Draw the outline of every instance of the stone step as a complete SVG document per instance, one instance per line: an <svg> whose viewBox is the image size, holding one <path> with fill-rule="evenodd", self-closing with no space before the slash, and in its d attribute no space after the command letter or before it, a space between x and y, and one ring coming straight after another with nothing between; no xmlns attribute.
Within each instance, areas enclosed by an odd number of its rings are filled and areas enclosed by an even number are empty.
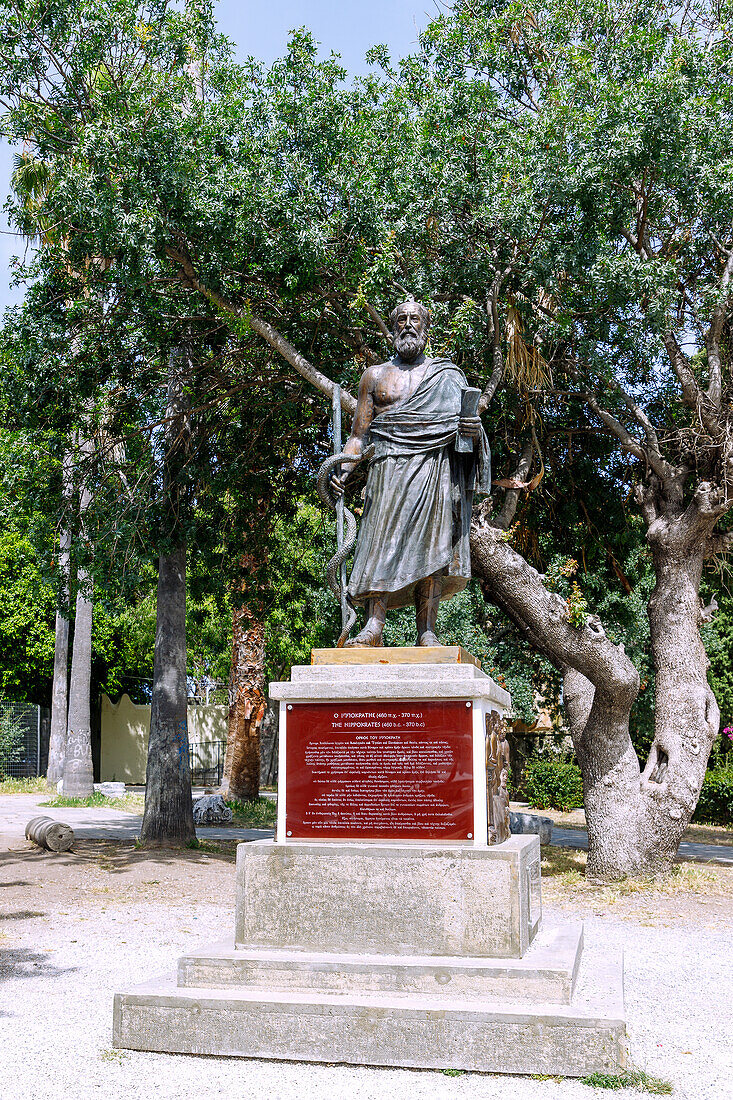
<svg viewBox="0 0 733 1100"><path fill-rule="evenodd" d="M546 1002L522 1005L494 1000L483 1002L450 996L312 993L299 991L275 992L234 987L224 989L178 988L174 979L154 981L115 996L113 1046L141 1050L306 1061L526 1074L541 1073L581 1076L594 1072L616 1072L626 1059L622 969L621 958L608 955L596 964L571 1005Z"/></svg>
<svg viewBox="0 0 733 1100"><path fill-rule="evenodd" d="M178 963L178 987L218 988L245 987L251 989L352 994L388 992L397 995L419 994L512 1001L543 1001L570 1004L581 956L583 936L582 926L568 924L541 931L523 959L465 958L438 956L408 956L309 952L288 950L245 948L234 949L230 941L183 956Z"/></svg>

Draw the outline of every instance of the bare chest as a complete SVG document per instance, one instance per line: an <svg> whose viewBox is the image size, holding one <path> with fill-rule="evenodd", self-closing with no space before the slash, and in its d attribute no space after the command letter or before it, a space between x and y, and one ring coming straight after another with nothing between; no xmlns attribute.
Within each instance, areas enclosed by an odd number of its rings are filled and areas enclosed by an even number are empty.
<svg viewBox="0 0 733 1100"><path fill-rule="evenodd" d="M412 367L400 369L391 365L386 366L376 379L373 392L374 403L380 411L398 402L410 397L415 391L424 377L427 369L427 362Z"/></svg>

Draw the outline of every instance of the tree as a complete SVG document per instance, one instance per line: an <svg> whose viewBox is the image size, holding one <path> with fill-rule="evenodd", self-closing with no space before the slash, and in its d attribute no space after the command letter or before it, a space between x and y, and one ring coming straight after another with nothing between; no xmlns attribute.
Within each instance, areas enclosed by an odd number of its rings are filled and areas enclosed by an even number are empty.
<svg viewBox="0 0 733 1100"><path fill-rule="evenodd" d="M91 676L92 654L92 623L93 607L91 595L91 577L83 566L77 571L77 589L67 721L66 741L63 760L62 791L65 796L85 798L93 794L94 786L91 741ZM79 493L80 534L83 541L86 537L85 519L91 500L88 474L82 478ZM82 442L79 448L83 460L92 458L94 443L87 437Z"/></svg>
<svg viewBox="0 0 733 1100"><path fill-rule="evenodd" d="M169 545L164 547L159 557L155 651L151 720L146 771L146 794L140 841L143 846L179 846L195 841L192 800L187 715L188 693L186 671L186 593L185 486L181 484L181 472L185 464L191 436L187 389L192 371L189 352L171 353L169 362L168 401L163 447L163 489Z"/></svg>
<svg viewBox="0 0 733 1100"><path fill-rule="evenodd" d="M48 761L46 774L49 783L55 785L62 778L66 748L68 707L68 664L69 630L68 606L70 598L70 564L71 534L69 528L65 526L59 534L59 558L60 592L55 621L54 662ZM67 452L63 462L63 491L66 498L71 496L71 457Z"/></svg>
<svg viewBox="0 0 733 1100"><path fill-rule="evenodd" d="M55 785L62 779L66 747L68 711L68 696L69 604L71 592L71 532L67 523L59 533L59 591L55 625L54 664L47 774L48 783ZM53 236L53 228L41 219L37 222L34 216L38 205L52 184L46 165L24 152L14 156L13 188L21 203L21 218L25 223L24 228L32 239L38 233L49 242ZM73 491L72 478L72 457L67 449L64 458L63 473L64 495L70 509Z"/></svg>
<svg viewBox="0 0 733 1100"><path fill-rule="evenodd" d="M253 800L259 798L260 762L259 732L266 706L266 690L264 680L265 656L265 634L262 611L256 613L255 600L247 601L245 588L242 584L232 615L232 652L227 746L221 790L225 797ZM242 561L243 569L254 564L249 557ZM259 592L254 599L260 604Z"/></svg>

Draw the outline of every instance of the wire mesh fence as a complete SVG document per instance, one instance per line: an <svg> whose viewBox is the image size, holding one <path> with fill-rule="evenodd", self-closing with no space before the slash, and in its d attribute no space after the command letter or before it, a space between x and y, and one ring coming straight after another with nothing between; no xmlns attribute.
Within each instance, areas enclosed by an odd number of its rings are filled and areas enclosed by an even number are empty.
<svg viewBox="0 0 733 1100"><path fill-rule="evenodd" d="M42 774L42 753L44 737L46 733L47 718L45 708L31 704L0 700L0 777L19 778L34 777Z"/></svg>

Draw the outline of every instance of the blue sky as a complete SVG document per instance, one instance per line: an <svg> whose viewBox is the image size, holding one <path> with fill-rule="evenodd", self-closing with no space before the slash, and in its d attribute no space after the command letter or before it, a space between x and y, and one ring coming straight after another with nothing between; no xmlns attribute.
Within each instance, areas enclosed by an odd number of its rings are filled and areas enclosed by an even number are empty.
<svg viewBox="0 0 733 1100"><path fill-rule="evenodd" d="M303 26L309 27L319 42L324 53L334 51L341 54L346 68L352 72L365 71L364 54L372 44L386 42L395 58L408 53L416 46L418 31L441 10L436 0L367 0L357 3L340 0L268 0L264 3L254 3L250 0L220 0L216 8L219 27L235 44L240 58L250 54L269 62L283 53L290 30ZM22 299L23 288L10 288L10 257L26 248L23 240L9 235L5 214L0 212L0 309ZM0 144L0 193L3 202L7 194L12 164L12 152L6 144Z"/></svg>

